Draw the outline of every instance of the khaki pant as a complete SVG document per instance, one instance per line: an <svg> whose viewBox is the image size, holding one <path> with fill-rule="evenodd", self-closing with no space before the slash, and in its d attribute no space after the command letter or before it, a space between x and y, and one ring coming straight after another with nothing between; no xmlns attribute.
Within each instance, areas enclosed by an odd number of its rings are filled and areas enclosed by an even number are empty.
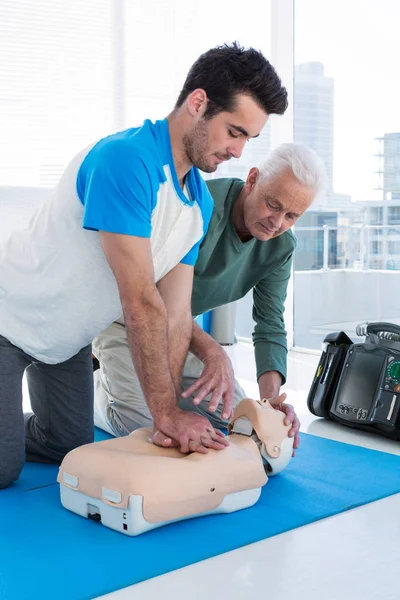
<svg viewBox="0 0 400 600"><path fill-rule="evenodd" d="M124 325L115 322L93 341L93 354L99 359L100 367L94 374L94 415L95 425L116 436L123 436L138 428L152 426L152 418L141 389L132 361L129 349ZM184 410L192 410L208 418L213 426L219 428L224 428L228 423L221 418L222 408L222 402L214 413L207 412L209 396L198 406L193 404L194 395L186 399L180 397L179 406ZM182 383L182 392L197 380L203 369L203 363L189 352L184 368ZM236 380L235 382L234 405L236 406L246 395Z"/></svg>

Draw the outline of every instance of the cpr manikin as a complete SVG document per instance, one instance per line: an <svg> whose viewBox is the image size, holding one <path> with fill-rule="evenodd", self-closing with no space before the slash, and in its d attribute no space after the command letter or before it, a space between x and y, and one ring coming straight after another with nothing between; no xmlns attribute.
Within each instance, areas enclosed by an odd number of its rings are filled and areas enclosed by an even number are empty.
<svg viewBox="0 0 400 600"><path fill-rule="evenodd" d="M183 454L175 448L160 448L150 441L151 429L138 429L127 436L81 446L68 454L61 464L58 477L61 493L61 500L64 507L84 517L100 521L106 526L131 536L136 535L172 522L198 516L221 513L227 513L249 507L256 503L269 476L278 473L289 463L293 448L293 438L287 437L290 427L283 424L285 416L283 412L273 409L268 400L243 399L236 408L229 429L229 446L221 451L211 450L206 454L195 453Z"/></svg>

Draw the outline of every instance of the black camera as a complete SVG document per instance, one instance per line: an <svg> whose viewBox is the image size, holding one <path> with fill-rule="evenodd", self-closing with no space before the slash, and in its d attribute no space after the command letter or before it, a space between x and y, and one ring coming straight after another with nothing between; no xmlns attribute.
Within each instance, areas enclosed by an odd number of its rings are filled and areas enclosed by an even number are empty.
<svg viewBox="0 0 400 600"><path fill-rule="evenodd" d="M310 411L317 416L332 420L354 428L375 432L390 438L400 440L400 326L389 323L369 323L366 328L360 326L355 330L358 336L365 335L365 342L356 344L343 332L337 332L327 335L324 341L326 346L322 354L308 395L307 404Z"/></svg>

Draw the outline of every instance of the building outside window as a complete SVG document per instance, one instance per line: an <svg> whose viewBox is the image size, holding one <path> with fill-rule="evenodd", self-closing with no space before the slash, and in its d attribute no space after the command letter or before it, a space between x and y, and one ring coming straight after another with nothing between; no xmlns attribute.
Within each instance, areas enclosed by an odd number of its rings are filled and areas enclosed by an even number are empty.
<svg viewBox="0 0 400 600"><path fill-rule="evenodd" d="M294 342L296 346L320 349L324 336L331 331L343 330L355 338L355 326L362 321L385 321L400 323L400 304L393 301L395 289L400 291L400 125L397 106L400 93L400 85L397 75L397 24L400 17L400 5L394 0L371 1L368 5L358 0L338 0L334 2L320 2L316 0L295 0L295 26L294 139L313 148L325 162L328 180L325 197L297 222L295 232L299 240L294 269ZM311 252L302 238L316 239L320 241Z"/></svg>

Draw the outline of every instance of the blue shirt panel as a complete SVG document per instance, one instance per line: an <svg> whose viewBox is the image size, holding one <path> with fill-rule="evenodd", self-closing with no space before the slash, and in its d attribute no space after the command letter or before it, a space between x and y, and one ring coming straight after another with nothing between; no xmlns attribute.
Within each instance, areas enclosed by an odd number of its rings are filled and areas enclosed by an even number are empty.
<svg viewBox="0 0 400 600"><path fill-rule="evenodd" d="M146 120L142 127L129 129L104 138L93 147L83 161L77 176L77 194L84 206L83 228L91 230L100 230L143 237L151 237L151 216L157 202L157 193L161 184L166 181L163 165L162 139L157 139L157 126Z"/></svg>
<svg viewBox="0 0 400 600"><path fill-rule="evenodd" d="M126 130L104 138L91 149L80 166L77 177L77 194L84 207L83 228L91 230L100 230L143 237L151 237L151 216L157 202L157 194L161 184L167 182L163 166L168 164L176 194L180 200L191 207L196 202L200 208L203 220L203 236L181 260L184 264L195 265L200 244L208 228L213 208L213 201L210 193L197 168L193 167L188 173L186 179L190 198L186 197L179 183L173 159L167 119L154 123L147 119L141 127Z"/></svg>

